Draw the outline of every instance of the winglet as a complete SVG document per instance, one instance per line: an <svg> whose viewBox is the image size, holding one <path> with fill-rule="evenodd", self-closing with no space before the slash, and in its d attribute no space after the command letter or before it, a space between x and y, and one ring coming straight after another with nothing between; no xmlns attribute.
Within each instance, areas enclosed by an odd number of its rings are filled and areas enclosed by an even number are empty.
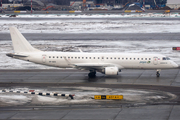
<svg viewBox="0 0 180 120"><path fill-rule="evenodd" d="M84 52L79 48L78 48L81 53Z"/></svg>

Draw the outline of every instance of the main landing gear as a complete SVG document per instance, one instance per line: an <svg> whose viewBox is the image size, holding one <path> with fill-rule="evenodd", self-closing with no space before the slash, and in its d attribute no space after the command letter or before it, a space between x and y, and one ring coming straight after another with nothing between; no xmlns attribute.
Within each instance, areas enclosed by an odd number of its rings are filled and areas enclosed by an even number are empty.
<svg viewBox="0 0 180 120"><path fill-rule="evenodd" d="M90 73L88 75L89 78L95 78L96 76L96 71L94 71L90 70Z"/></svg>
<svg viewBox="0 0 180 120"><path fill-rule="evenodd" d="M160 77L160 70L157 70L156 75L158 77Z"/></svg>

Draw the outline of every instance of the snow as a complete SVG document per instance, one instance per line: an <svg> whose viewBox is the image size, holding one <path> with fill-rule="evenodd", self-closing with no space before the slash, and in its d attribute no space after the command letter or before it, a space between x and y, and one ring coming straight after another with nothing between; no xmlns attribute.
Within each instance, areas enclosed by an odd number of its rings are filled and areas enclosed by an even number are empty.
<svg viewBox="0 0 180 120"><path fill-rule="evenodd" d="M18 105L22 105L31 101L31 98L24 95L20 95L10 94L0 94L0 101L4 103L6 103L11 105L12 104Z"/></svg>
<svg viewBox="0 0 180 120"><path fill-rule="evenodd" d="M95 19L91 20L87 19L78 20L80 19L72 20L65 20L61 19L59 20L54 19L50 20L31 20L33 21L25 20L13 20L9 21L5 20L1 20L0 23L0 33L9 33L9 27L13 26L17 27L20 31L22 33L178 33L180 30L180 22L177 18L177 20L173 20L173 22L170 20L162 20L164 21L156 20L130 20L120 19L116 20L106 19L100 19L102 20Z"/></svg>
<svg viewBox="0 0 180 120"><path fill-rule="evenodd" d="M95 103L100 102L99 100L94 100L94 95L123 95L123 100L118 102L124 103L123 102L143 103L156 101L161 102L168 99L170 99L171 100L176 98L176 96L172 94L167 92L155 91L138 90L134 89L120 89L106 88L86 87L69 87L63 86L65 87L61 87L49 88L52 90L44 89L33 89L36 92L42 92L66 94L71 94L75 93L75 96L73 100L69 99L67 98L69 97L46 96L33 95L22 93L5 93L1 92L0 95L0 102L5 103L9 105L22 105L27 103L29 104L33 104L37 105L38 104L45 105L64 104L62 105L69 104L76 104L91 103ZM31 90L31 88L15 88L11 89L6 89L6 91L12 90L15 91L27 91ZM107 101L107 100L101 100L102 103L103 101ZM109 101L111 101L112 100L108 100Z"/></svg>
<svg viewBox="0 0 180 120"><path fill-rule="evenodd" d="M180 17L180 15L177 13L164 14L160 13L148 13L150 14L144 13L139 13L133 14L135 13L126 13L128 14L124 13L110 14L103 13L105 14L36 14L30 15L26 14L22 14L15 16L18 18L119 18L134 17L160 17L160 18L163 17ZM2 18L7 18L10 16L6 15L1 15Z"/></svg>

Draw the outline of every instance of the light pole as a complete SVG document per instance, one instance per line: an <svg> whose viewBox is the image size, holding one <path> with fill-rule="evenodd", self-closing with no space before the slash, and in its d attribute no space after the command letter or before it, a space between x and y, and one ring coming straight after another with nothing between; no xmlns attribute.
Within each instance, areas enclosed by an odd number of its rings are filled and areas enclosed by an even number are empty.
<svg viewBox="0 0 180 120"><path fill-rule="evenodd" d="M1 1L1 14L2 12L2 0Z"/></svg>
<svg viewBox="0 0 180 120"><path fill-rule="evenodd" d="M32 13L32 0L31 1L31 15Z"/></svg>
<svg viewBox="0 0 180 120"><path fill-rule="evenodd" d="M143 11L145 11L145 0L143 0Z"/></svg>

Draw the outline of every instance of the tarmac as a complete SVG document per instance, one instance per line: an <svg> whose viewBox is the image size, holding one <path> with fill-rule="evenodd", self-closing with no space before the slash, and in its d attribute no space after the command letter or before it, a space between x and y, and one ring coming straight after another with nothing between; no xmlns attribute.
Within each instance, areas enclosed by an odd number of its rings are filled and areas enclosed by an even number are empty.
<svg viewBox="0 0 180 120"><path fill-rule="evenodd" d="M162 70L159 78L156 77L156 70L124 70L117 76L108 76L98 73L96 79L89 79L87 75L89 71L82 71L71 69L65 69L43 70L21 70L0 70L0 89L19 87L40 88L42 89L67 86L72 87L82 87L109 88L124 89L129 90L129 89L149 91L155 91L167 92L175 95L177 97L170 100L149 102L143 103L131 103L120 101L107 101L95 103L86 103L82 104L78 103L72 104L54 105L36 104L33 105L29 103L24 105L4 105L1 101L0 104L1 107L0 112L0 119L49 119L72 120L86 120L98 119L109 120L129 120L134 119L145 120L179 120L180 102L179 95L180 97L180 73L179 69L166 70Z"/></svg>
<svg viewBox="0 0 180 120"><path fill-rule="evenodd" d="M77 34L69 33L63 34L57 33L25 33L23 34L27 40L76 40L74 41L81 40L133 40L137 41L136 40L142 41L147 40L171 40L173 37L173 40L179 40L180 36L180 34L178 33L120 33L97 33L99 34L93 33L85 33ZM0 33L0 40L11 40L10 34L8 33Z"/></svg>

